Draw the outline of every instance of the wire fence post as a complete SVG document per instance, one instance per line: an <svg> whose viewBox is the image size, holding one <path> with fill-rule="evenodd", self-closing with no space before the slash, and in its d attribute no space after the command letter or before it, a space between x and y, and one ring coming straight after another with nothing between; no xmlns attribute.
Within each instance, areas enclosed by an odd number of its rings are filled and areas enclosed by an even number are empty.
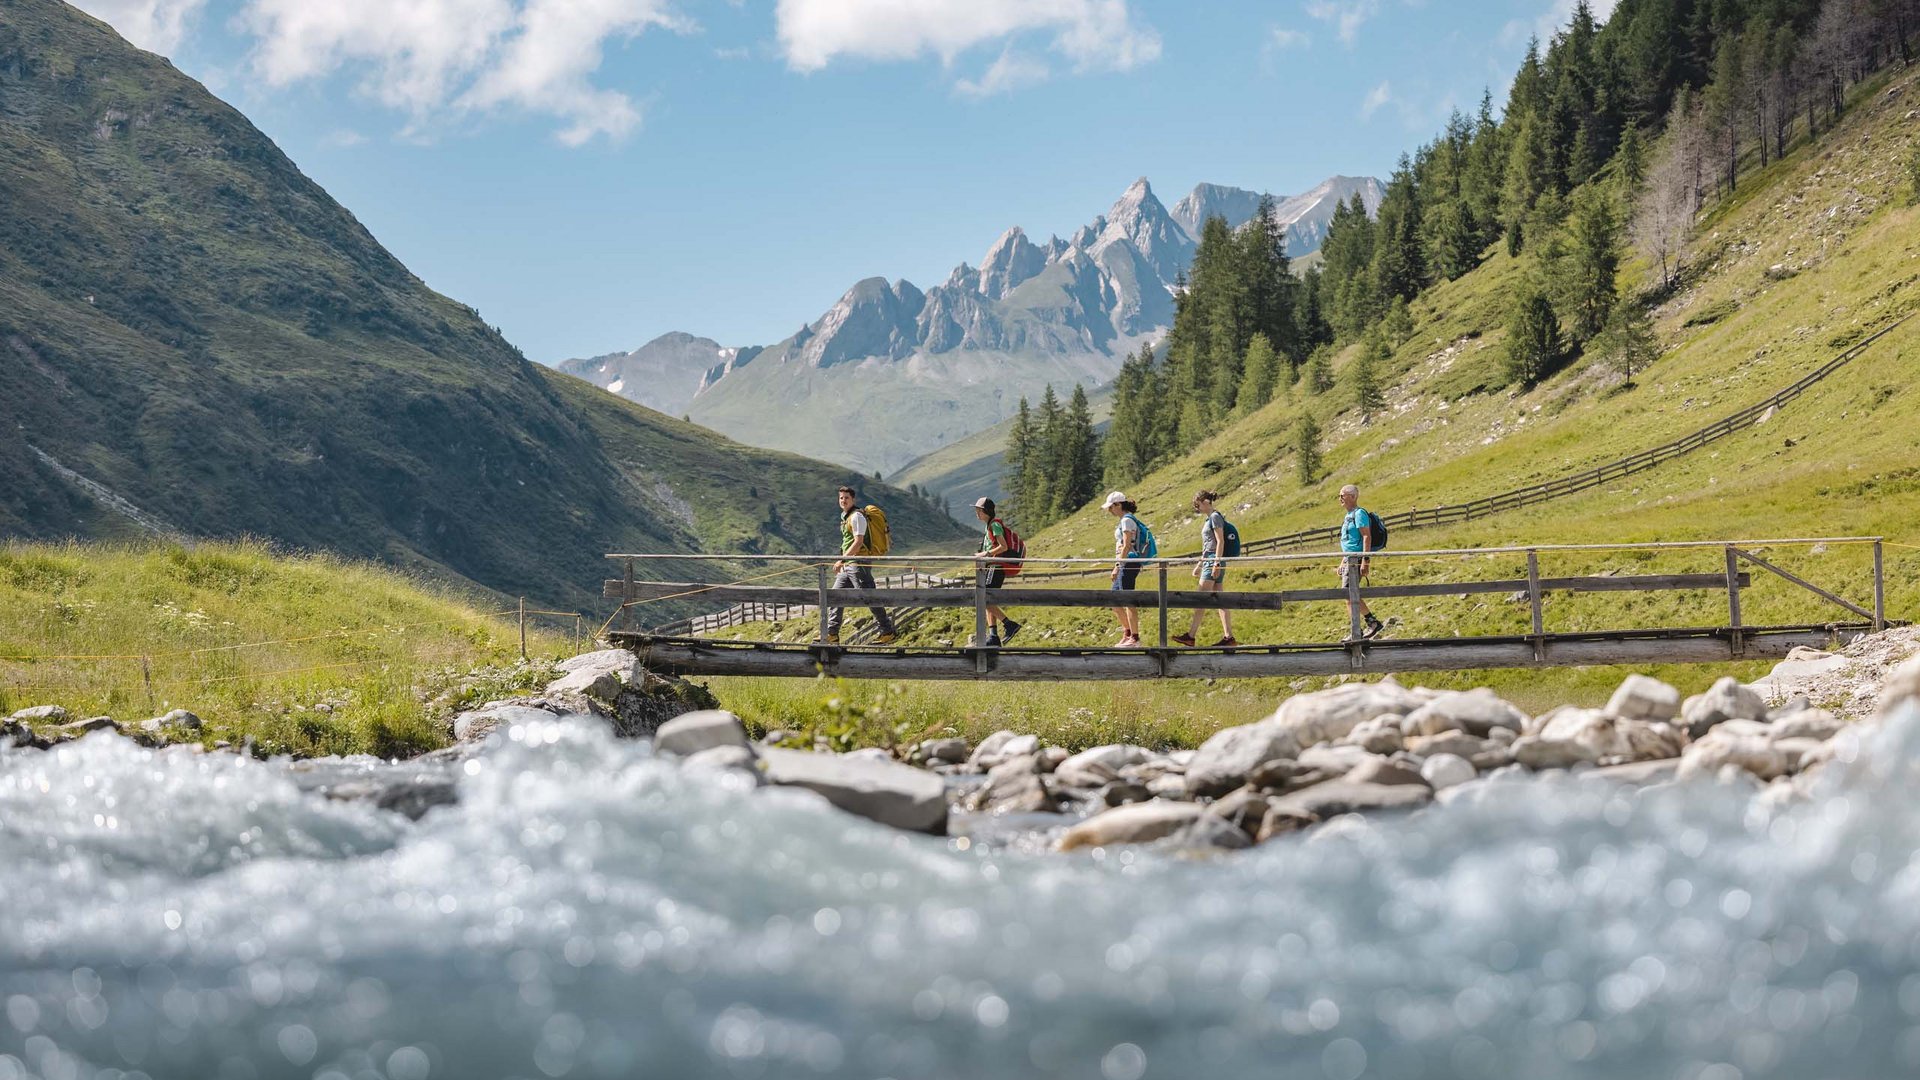
<svg viewBox="0 0 1920 1080"><path fill-rule="evenodd" d="M1873 627L1876 633L1886 628L1885 607L1885 588L1883 542L1876 539L1873 544Z"/></svg>
<svg viewBox="0 0 1920 1080"><path fill-rule="evenodd" d="M149 714L157 714L157 707L151 678L149 657L142 655L141 660L141 667L143 683L149 706Z"/></svg>

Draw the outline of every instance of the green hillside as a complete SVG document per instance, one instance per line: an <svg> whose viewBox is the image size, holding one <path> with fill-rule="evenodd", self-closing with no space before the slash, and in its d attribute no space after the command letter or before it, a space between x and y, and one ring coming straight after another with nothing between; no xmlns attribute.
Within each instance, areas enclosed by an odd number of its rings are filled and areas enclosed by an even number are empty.
<svg viewBox="0 0 1920 1080"><path fill-rule="evenodd" d="M818 550L833 540L832 489L849 475L844 468L745 447L631 404L529 362L471 309L429 290L244 118L158 57L134 49L104 25L55 0L11 0L0 8L0 477L0 536L124 538L156 531L196 537L264 536L286 545L367 558L561 606L596 605L607 550L711 552ZM904 545L952 539L951 525L930 508L898 515Z"/></svg>

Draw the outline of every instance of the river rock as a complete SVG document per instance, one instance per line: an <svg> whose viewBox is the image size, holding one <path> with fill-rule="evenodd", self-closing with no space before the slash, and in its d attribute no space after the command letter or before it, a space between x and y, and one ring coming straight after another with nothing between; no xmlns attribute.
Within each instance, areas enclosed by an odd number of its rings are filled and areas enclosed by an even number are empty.
<svg viewBox="0 0 1920 1080"><path fill-rule="evenodd" d="M1019 736L1011 730L1002 729L994 732L983 739L974 749L968 760L969 765L983 771L990 768L1000 760L1005 746Z"/></svg>
<svg viewBox="0 0 1920 1080"><path fill-rule="evenodd" d="M655 752L686 757L711 748L724 746L747 747L751 742L743 723L735 714L724 710L701 710L680 715L662 724L653 737Z"/></svg>
<svg viewBox="0 0 1920 1080"><path fill-rule="evenodd" d="M1431 800L1432 792L1424 783L1406 784L1353 783L1342 779L1319 784L1301 791L1277 797L1273 802L1274 807L1313 816L1321 821L1340 814L1410 809L1422 805Z"/></svg>
<svg viewBox="0 0 1920 1080"><path fill-rule="evenodd" d="M1490 739L1483 739L1470 735L1463 731L1452 731L1436 735L1419 737L1408 740L1406 750L1423 758L1439 755L1450 755L1468 759L1501 745Z"/></svg>
<svg viewBox="0 0 1920 1080"><path fill-rule="evenodd" d="M1381 784L1386 785L1413 784L1425 786L1426 782L1417 767L1377 756L1372 756L1357 765L1341 778L1345 782L1359 784Z"/></svg>
<svg viewBox="0 0 1920 1080"><path fill-rule="evenodd" d="M739 745L714 745L685 756L683 767L690 769L736 770L750 773L758 783L762 778L757 767L758 758L751 746Z"/></svg>
<svg viewBox="0 0 1920 1080"><path fill-rule="evenodd" d="M1641 785L1669 781L1676 775L1679 765L1677 757L1664 760L1654 760L1633 762L1599 767L1582 776L1601 778L1621 783Z"/></svg>
<svg viewBox="0 0 1920 1080"><path fill-rule="evenodd" d="M1720 679L1705 693L1689 701L1683 716L1690 738L1699 740L1718 724L1730 719L1764 720L1767 714L1765 703L1760 694L1729 676Z"/></svg>
<svg viewBox="0 0 1920 1080"><path fill-rule="evenodd" d="M923 760L936 763L959 764L968 761L970 748L965 738L951 737L923 741L916 749L918 754Z"/></svg>
<svg viewBox="0 0 1920 1080"><path fill-rule="evenodd" d="M1444 691L1406 715L1400 725L1403 735L1433 735L1449 730L1460 730L1484 739L1493 728L1504 728L1517 732L1521 730L1527 718L1525 713L1496 695L1491 689L1483 687L1464 692Z"/></svg>
<svg viewBox="0 0 1920 1080"><path fill-rule="evenodd" d="M1762 780L1771 780L1790 771L1799 760L1796 756L1774 745L1772 741L1763 736L1728 731L1712 730L1688 747L1681 757L1677 775L1682 778L1704 773L1717 776L1728 766L1736 767Z"/></svg>
<svg viewBox="0 0 1920 1080"><path fill-rule="evenodd" d="M1127 844L1148 843L1171 835L1203 814L1205 810L1196 803L1157 800L1115 807L1088 818L1067 829L1056 846L1062 851Z"/></svg>
<svg viewBox="0 0 1920 1080"><path fill-rule="evenodd" d="M167 730L201 730L204 725L200 717L185 709L175 709L161 716L141 722L140 727L143 732L158 733Z"/></svg>
<svg viewBox="0 0 1920 1080"><path fill-rule="evenodd" d="M1256 843L1264 843L1279 836L1305 829L1318 821L1313 815L1297 809L1275 806L1270 806L1255 836Z"/></svg>
<svg viewBox="0 0 1920 1080"><path fill-rule="evenodd" d="M1879 707L1880 715L1889 716L1899 707L1909 701L1920 701L1920 653L1916 653L1897 666L1884 682Z"/></svg>
<svg viewBox="0 0 1920 1080"><path fill-rule="evenodd" d="M1787 773L1797 772L1809 764L1816 763L1822 760L1825 743L1821 740L1808 737L1795 737L1781 738L1777 736L1771 740L1773 747L1785 756L1787 763Z"/></svg>
<svg viewBox="0 0 1920 1080"><path fill-rule="evenodd" d="M1241 785L1252 772L1270 760L1294 757L1300 748L1288 729L1269 720L1220 730L1205 741L1186 768L1185 787L1190 794L1203 797L1222 794Z"/></svg>
<svg viewBox="0 0 1920 1080"><path fill-rule="evenodd" d="M1353 729L1344 740L1347 744L1359 746L1371 753L1388 754L1404 749L1404 741L1400 728L1400 719L1390 714L1364 721Z"/></svg>
<svg viewBox="0 0 1920 1080"><path fill-rule="evenodd" d="M1133 803L1145 802L1154 797L1146 785L1134 781L1124 780L1117 780L1100 788L1099 799L1107 806L1118 806Z"/></svg>
<svg viewBox="0 0 1920 1080"><path fill-rule="evenodd" d="M69 715L67 710L59 705L42 705L19 709L10 716L10 719L17 722L33 724L60 724L66 722Z"/></svg>
<svg viewBox="0 0 1920 1080"><path fill-rule="evenodd" d="M1058 787L1092 790L1100 788L1121 779L1116 773L1097 762L1074 766L1071 761L1054 770L1054 783ZM1126 782L1140 784L1144 791L1144 782L1130 777Z"/></svg>
<svg viewBox="0 0 1920 1080"><path fill-rule="evenodd" d="M1308 769L1329 771L1342 776L1363 762L1375 757L1360 747L1323 744L1306 748L1297 757L1298 764Z"/></svg>
<svg viewBox="0 0 1920 1080"><path fill-rule="evenodd" d="M1806 737L1824 741L1836 735L1848 725L1826 709L1805 708L1800 710L1782 715L1770 722L1771 737L1777 740Z"/></svg>
<svg viewBox="0 0 1920 1080"><path fill-rule="evenodd" d="M1386 714L1406 715L1425 703L1422 696L1408 690L1389 677L1374 683L1352 683L1290 697L1263 724L1270 724L1290 734L1299 747L1305 748L1346 737L1360 722Z"/></svg>
<svg viewBox="0 0 1920 1080"><path fill-rule="evenodd" d="M418 820L435 807L458 803L458 792L455 783L448 778L420 776L407 779L381 779L353 780L331 785L324 789L325 796L333 800L370 802L381 809L400 814L412 820Z"/></svg>
<svg viewBox="0 0 1920 1080"><path fill-rule="evenodd" d="M1588 760L1596 761L1602 758L1631 756L1631 746L1620 728L1620 722L1601 709L1564 709L1557 712L1538 734L1541 739L1549 741L1563 741L1577 743L1589 752Z"/></svg>
<svg viewBox="0 0 1920 1080"><path fill-rule="evenodd" d="M901 829L939 834L945 831L947 809L944 780L930 772L890 761L848 761L839 755L773 748L761 750L763 768L769 783L801 787L817 792L840 809Z"/></svg>
<svg viewBox="0 0 1920 1080"><path fill-rule="evenodd" d="M1640 674L1629 674L1610 698L1605 710L1610 715L1624 719L1648 721L1671 721L1680 714L1681 697L1677 689L1659 680Z"/></svg>
<svg viewBox="0 0 1920 1080"><path fill-rule="evenodd" d="M1550 739L1536 735L1526 735L1517 740L1510 749L1514 761L1530 769L1537 770L1569 768L1578 764L1590 764L1598 759L1590 748L1580 743L1564 739Z"/></svg>
<svg viewBox="0 0 1920 1080"><path fill-rule="evenodd" d="M119 731L119 725L109 716L96 716L62 724L54 729L55 734L67 737L75 737L98 731Z"/></svg>
<svg viewBox="0 0 1920 1080"><path fill-rule="evenodd" d="M547 710L524 706L495 704L458 714L453 721L453 736L457 742L470 742L484 739L497 729L518 724L538 723L553 720L557 714Z"/></svg>
<svg viewBox="0 0 1920 1080"><path fill-rule="evenodd" d="M1071 756L1067 750L1058 746L1048 746L1041 749L1037 755L1040 771L1044 773L1053 773Z"/></svg>
<svg viewBox="0 0 1920 1080"><path fill-rule="evenodd" d="M1433 790L1438 791L1473 780L1477 774L1475 767L1466 759L1450 753L1442 753L1427 757L1420 767L1420 775Z"/></svg>
<svg viewBox="0 0 1920 1080"><path fill-rule="evenodd" d="M1253 844L1251 832L1217 815L1206 813L1190 821L1162 842L1165 846L1186 850L1237 850L1249 847Z"/></svg>
<svg viewBox="0 0 1920 1080"><path fill-rule="evenodd" d="M1128 744L1108 744L1091 748L1072 755L1059 765L1057 771L1065 772L1098 766L1107 770L1110 776L1118 776L1121 769L1128 766L1146 763L1156 757L1153 753L1141 747Z"/></svg>
<svg viewBox="0 0 1920 1080"><path fill-rule="evenodd" d="M624 649L609 649L578 655L561 662L562 677L548 683L545 692L550 695L579 694L607 703L614 702L626 686L639 684L644 677L637 656Z"/></svg>
<svg viewBox="0 0 1920 1080"><path fill-rule="evenodd" d="M1231 792L1210 804L1206 808L1208 813L1223 818L1243 830L1249 839L1257 833L1270 807L1270 797L1257 789L1248 787L1242 787Z"/></svg>

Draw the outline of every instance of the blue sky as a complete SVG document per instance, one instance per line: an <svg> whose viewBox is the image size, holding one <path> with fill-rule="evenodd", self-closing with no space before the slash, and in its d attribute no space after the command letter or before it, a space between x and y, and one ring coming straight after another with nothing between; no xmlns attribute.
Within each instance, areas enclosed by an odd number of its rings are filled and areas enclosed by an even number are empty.
<svg viewBox="0 0 1920 1080"><path fill-rule="evenodd" d="M858 278L878 274L938 285L957 261L976 262L1003 229L1018 223L1038 238L1078 228L1144 174L1168 205L1201 180L1291 194L1333 173L1386 175L1399 155L1436 132L1451 106L1472 110L1488 85L1500 100L1530 35L1562 23L1569 0L502 0L80 0L138 43L161 52L243 111L429 285L476 308L534 359L549 361L634 347L667 330L688 330L733 345L772 343L812 319Z"/></svg>

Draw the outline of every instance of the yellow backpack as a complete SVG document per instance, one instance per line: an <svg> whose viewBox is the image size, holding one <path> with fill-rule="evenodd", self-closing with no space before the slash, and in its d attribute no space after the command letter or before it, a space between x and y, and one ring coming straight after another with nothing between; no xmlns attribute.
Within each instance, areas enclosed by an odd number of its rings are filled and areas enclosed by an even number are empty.
<svg viewBox="0 0 1920 1080"><path fill-rule="evenodd" d="M890 548L890 533L886 515L880 507L870 504L861 509L867 521L866 546L868 554L879 556L888 555Z"/></svg>

